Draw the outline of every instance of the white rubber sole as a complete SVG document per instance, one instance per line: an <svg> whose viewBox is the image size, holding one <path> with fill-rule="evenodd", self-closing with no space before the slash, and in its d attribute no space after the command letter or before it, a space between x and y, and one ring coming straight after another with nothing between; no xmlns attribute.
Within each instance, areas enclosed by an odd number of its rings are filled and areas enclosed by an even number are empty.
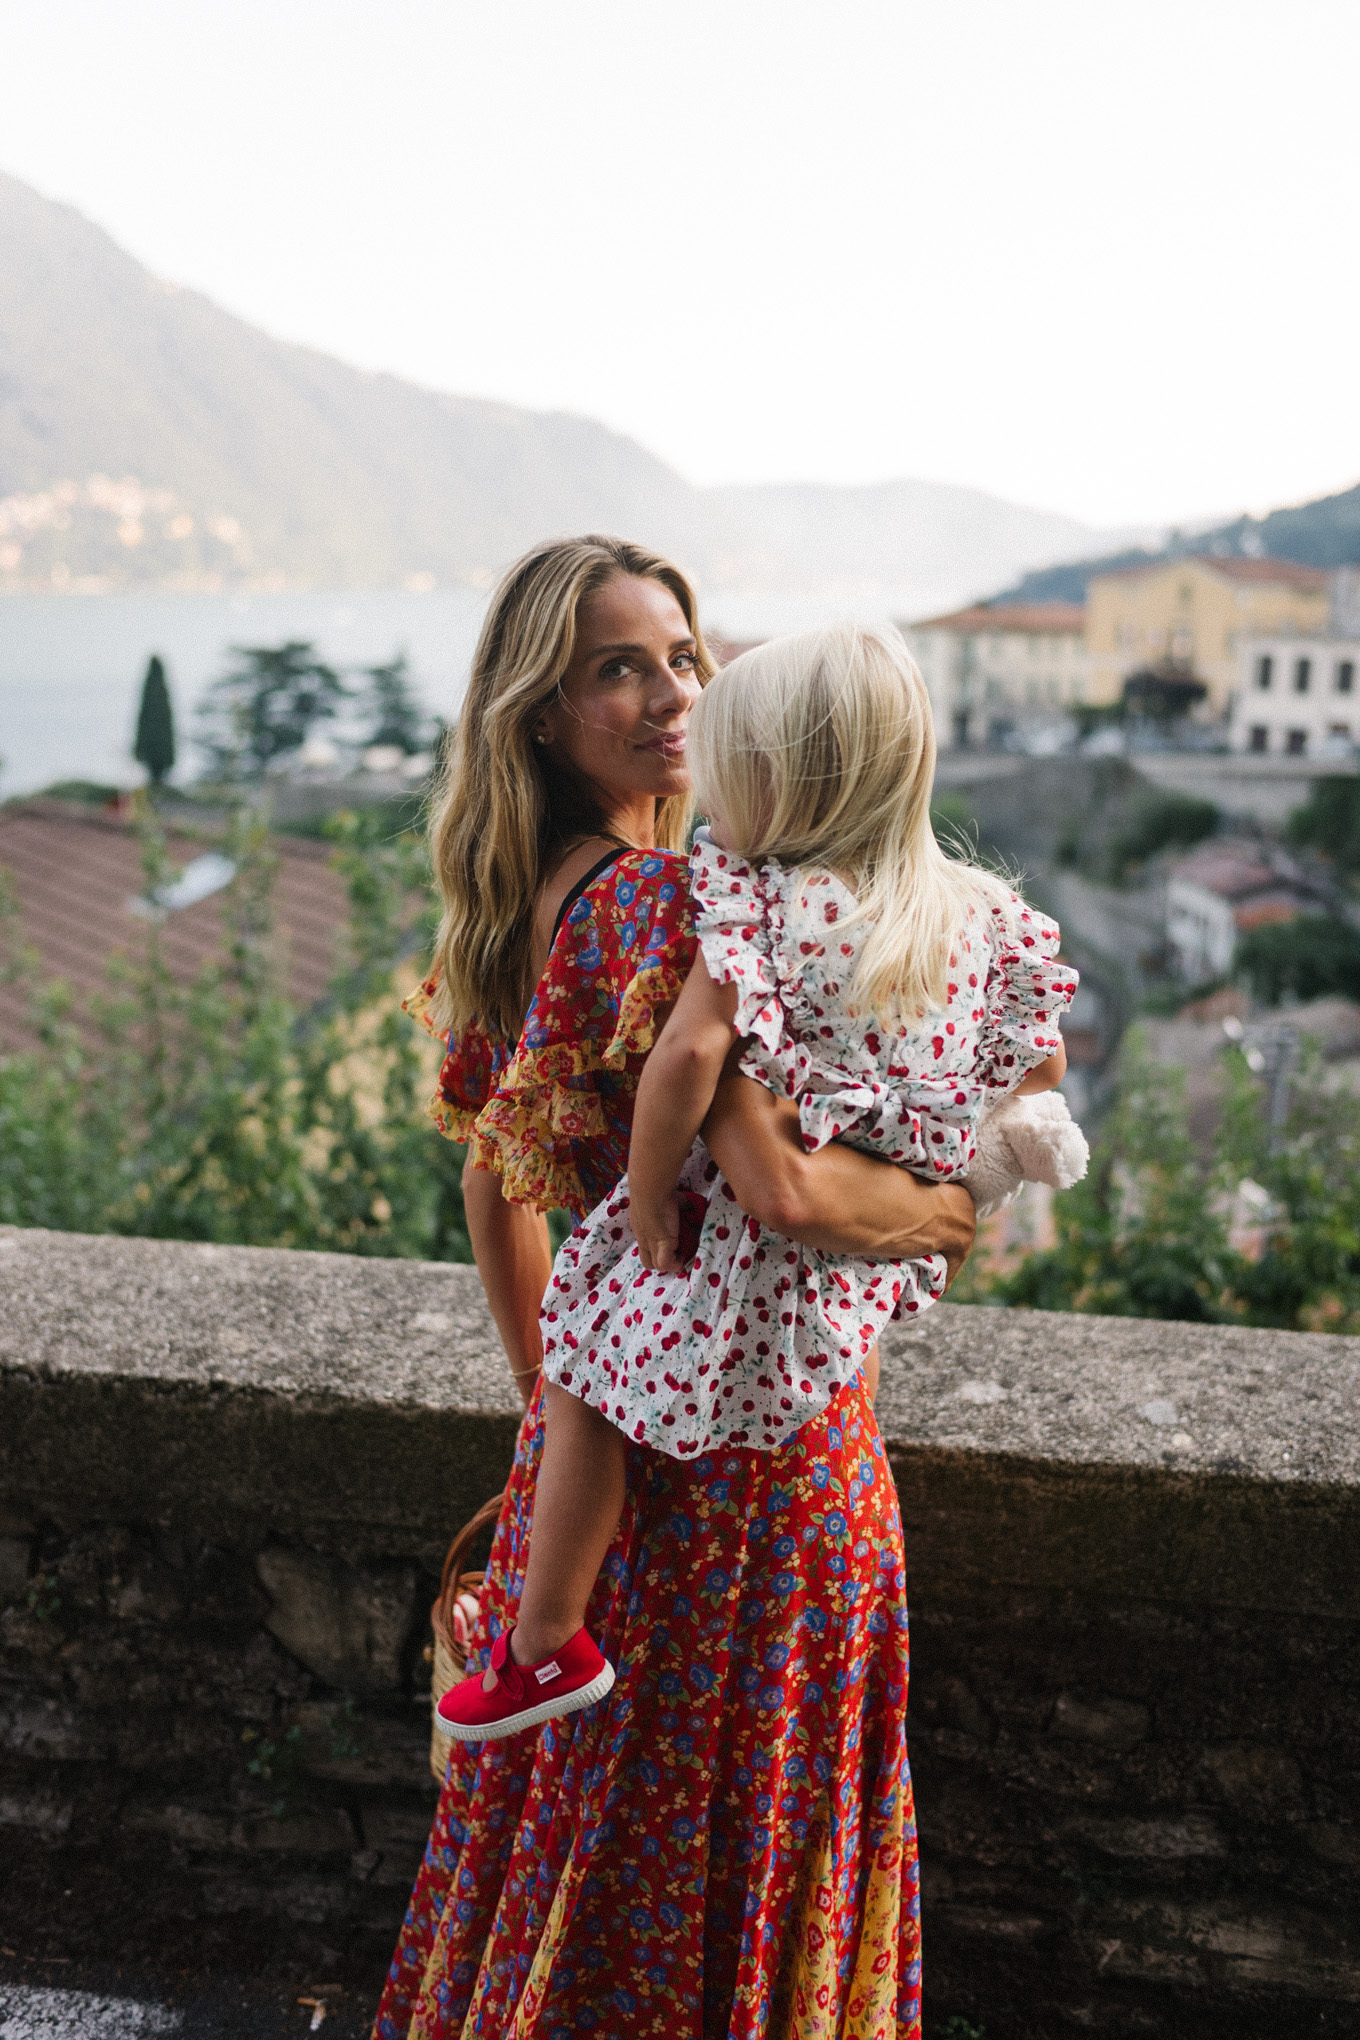
<svg viewBox="0 0 1360 2040"><path fill-rule="evenodd" d="M434 1725L439 1732L461 1742L477 1742L507 1737L585 1708L606 1696L615 1682L615 1668L606 1661L602 1669L588 1685L522 1710L495 1723L472 1726L448 1722L435 1708Z"/></svg>

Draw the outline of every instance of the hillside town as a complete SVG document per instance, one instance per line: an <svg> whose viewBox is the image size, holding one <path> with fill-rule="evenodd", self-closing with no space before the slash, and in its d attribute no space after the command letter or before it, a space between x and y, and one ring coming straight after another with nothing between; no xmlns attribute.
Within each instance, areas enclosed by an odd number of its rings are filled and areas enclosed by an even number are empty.
<svg viewBox="0 0 1360 2040"><path fill-rule="evenodd" d="M1360 569L1331 571L1281 560L1192 555L1091 576L1084 604L995 601L903 624L929 685L942 748L1004 747L1038 755L1076 747L1096 756L1173 746L1344 763L1355 758L1360 740Z"/></svg>

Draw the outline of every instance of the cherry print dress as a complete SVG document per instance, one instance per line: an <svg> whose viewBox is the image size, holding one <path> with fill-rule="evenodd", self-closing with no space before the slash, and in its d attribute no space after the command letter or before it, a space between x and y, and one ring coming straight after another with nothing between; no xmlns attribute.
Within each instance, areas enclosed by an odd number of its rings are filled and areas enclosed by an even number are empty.
<svg viewBox="0 0 1360 2040"><path fill-rule="evenodd" d="M989 1093L1008 1091L1059 1046L1058 1020L1076 989L1076 975L1057 960L1058 926L1012 895L1010 916L979 902L955 940L945 1006L911 1028L868 1027L849 1010L849 990L869 929L846 885L828 872L746 864L699 830L690 867L696 930L710 976L738 989L735 1032L750 1039L742 1070L798 1104L804 1143L811 1152L838 1138L933 1180L948 1181L972 1161L979 1110ZM708 1201L696 1252L685 1273L667 1276L644 1268L629 1226L627 1177L560 1250L542 1311L546 1375L607 1416L633 1440L683 1459L729 1444L771 1449L824 1409L896 1313L917 1315L942 1296L948 1273L943 1255L874 1262L802 1248L743 1215L701 1143L695 1144L680 1181Z"/></svg>
<svg viewBox="0 0 1360 2040"><path fill-rule="evenodd" d="M887 1458L862 1379L854 1381L779 1451L731 1449L687 1462L629 1447L625 1512L591 1598L588 1626L618 1670L612 1694L578 1714L497 1742L453 1745L434 1821L373 2027L374 2040L820 2040L920 2040L921 1970L916 1828L906 1746L908 1628L901 1519ZM637 1079L663 1007L675 998L696 952L684 858L630 851L593 882L559 934L518 1044L496 1048L479 1028L448 1040L432 1115L517 1202L567 1208L579 1221L624 1171ZM493 1640L516 1619L544 1437L542 1391L536 1390L521 1428L470 1648L469 1670L484 1670ZM407 1006L428 1025L431 982Z"/></svg>

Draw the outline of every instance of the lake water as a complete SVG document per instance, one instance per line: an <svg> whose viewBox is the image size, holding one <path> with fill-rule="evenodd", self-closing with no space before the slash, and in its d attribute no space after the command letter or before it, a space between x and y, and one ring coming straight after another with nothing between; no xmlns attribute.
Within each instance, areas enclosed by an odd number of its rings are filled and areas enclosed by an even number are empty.
<svg viewBox="0 0 1360 2040"><path fill-rule="evenodd" d="M472 589L428 592L170 594L153 592L101 595L8 595L0 600L0 797L10 797L71 777L135 786L144 777L131 758L136 709L147 658L156 652L166 661L181 753L177 779L193 775L192 713L227 664L233 644L275 644L289 638L312 641L326 661L341 668L375 664L404 649L427 709L451 719L458 709L487 597ZM938 595L905 590L899 597L725 594L706 604L705 619L713 630L737 640L805 627L851 614L867 621L924 613L940 604Z"/></svg>

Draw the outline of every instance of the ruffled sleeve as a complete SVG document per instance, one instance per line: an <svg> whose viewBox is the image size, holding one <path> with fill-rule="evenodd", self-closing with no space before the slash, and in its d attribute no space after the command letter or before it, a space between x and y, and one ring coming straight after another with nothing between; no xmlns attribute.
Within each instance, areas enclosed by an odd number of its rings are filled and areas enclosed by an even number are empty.
<svg viewBox="0 0 1360 2040"><path fill-rule="evenodd" d="M432 975L402 1002L402 1009L419 1025L444 1044L446 1051L429 1109L431 1118L447 1138L464 1143L470 1138L477 1118L494 1091L498 1077L510 1060L512 1050L475 1023L460 1038L442 1034L432 1018L432 1004L439 980Z"/></svg>
<svg viewBox="0 0 1360 2040"><path fill-rule="evenodd" d="M986 983L986 1016L979 1044L978 1081L992 1089L1012 1091L1028 1071L1054 1054L1061 1044L1060 1021L1080 983L1078 973L1059 955L1060 931L1056 923L1014 896L1014 911L1010 920L998 909L992 909L993 953Z"/></svg>
<svg viewBox="0 0 1360 2040"><path fill-rule="evenodd" d="M674 852L625 852L588 886L564 922L528 1012L522 1037L475 1121L470 1143L473 1162L499 1172L508 1200L584 1213L612 1189L625 1169L633 1105L642 1064L655 1039L659 1014L675 1001L696 955L685 860Z"/></svg>
<svg viewBox="0 0 1360 2040"><path fill-rule="evenodd" d="M739 997L733 1024L737 1036L755 1036L772 1055L783 1046L785 1031L775 947L779 904L759 873L742 858L718 847L705 827L695 832L690 875L694 906L694 924L709 975L716 983L735 985Z"/></svg>

